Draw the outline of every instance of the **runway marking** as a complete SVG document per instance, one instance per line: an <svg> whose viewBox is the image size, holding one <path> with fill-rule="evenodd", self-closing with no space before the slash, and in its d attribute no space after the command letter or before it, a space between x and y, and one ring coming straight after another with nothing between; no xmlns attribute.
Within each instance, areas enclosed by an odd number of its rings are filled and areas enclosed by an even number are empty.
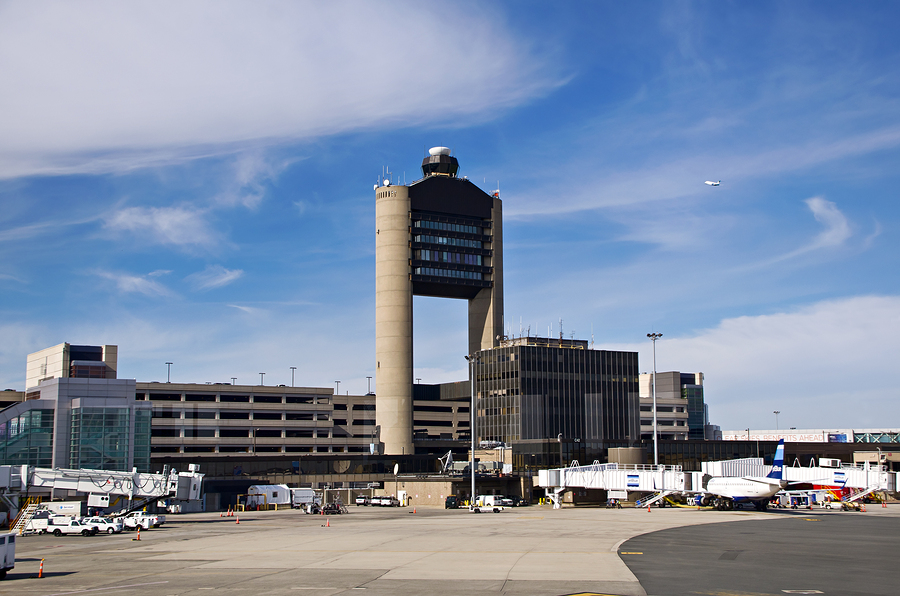
<svg viewBox="0 0 900 596"><path fill-rule="evenodd" d="M643 552L623 552L625 551L621 552L618 554L625 555L643 555Z"/></svg>
<svg viewBox="0 0 900 596"><path fill-rule="evenodd" d="M118 589L164 584L169 582L167 581L162 581L158 582L153 582L118 586L99 588L79 590L52 594L47 596L64 596L70 594L78 594L83 593Z"/></svg>
<svg viewBox="0 0 900 596"><path fill-rule="evenodd" d="M804 521L816 522L820 521L819 519L811 518L803 518Z"/></svg>
<svg viewBox="0 0 900 596"><path fill-rule="evenodd" d="M572 594L562 595L565 596L616 596L616 595L596 593L575 593L577 594Z"/></svg>

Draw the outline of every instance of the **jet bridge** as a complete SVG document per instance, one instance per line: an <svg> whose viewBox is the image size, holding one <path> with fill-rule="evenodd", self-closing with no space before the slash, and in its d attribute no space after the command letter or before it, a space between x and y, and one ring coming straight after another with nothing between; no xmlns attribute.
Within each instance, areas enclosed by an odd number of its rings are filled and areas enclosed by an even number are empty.
<svg viewBox="0 0 900 596"><path fill-rule="evenodd" d="M567 488L586 488L620 492L640 492L644 493L661 492L671 493L685 490L685 477L680 466L674 466L612 463L602 464L596 461L592 465L580 466L576 460L568 467L539 471L539 486L554 490L548 494L556 509L560 507L559 498Z"/></svg>
<svg viewBox="0 0 900 596"><path fill-rule="evenodd" d="M546 489L554 507L558 508L560 495L570 488L600 489L621 494L634 492L651 495L642 504L675 493L705 493L706 480L713 476L729 477L766 476L773 467L764 464L762 458L744 458L742 459L702 463L703 472L683 472L681 466L628 465L615 463L601 464L596 461L590 465L583 466L574 461L567 467L539 471L538 485ZM884 466L866 462L856 465L846 464L840 467L784 467L783 478L793 484L805 483L851 489L853 498L879 491L896 491L896 474L886 471Z"/></svg>
<svg viewBox="0 0 900 596"><path fill-rule="evenodd" d="M199 465L190 464L188 473L165 469L162 474L152 474L104 470L42 468L31 466L0 466L0 498L9 510L11 520L18 516L21 497L48 496L57 490L73 491L93 497L114 496L147 500L166 497L182 500L195 500L200 498L203 474L199 473Z"/></svg>

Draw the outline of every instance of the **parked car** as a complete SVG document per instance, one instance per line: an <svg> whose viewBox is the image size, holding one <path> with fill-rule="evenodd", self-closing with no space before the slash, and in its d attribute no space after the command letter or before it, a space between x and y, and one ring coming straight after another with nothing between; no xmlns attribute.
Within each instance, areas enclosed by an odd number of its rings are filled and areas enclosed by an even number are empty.
<svg viewBox="0 0 900 596"><path fill-rule="evenodd" d="M448 495L445 500L445 509L458 509L460 505L460 499L455 495Z"/></svg>
<svg viewBox="0 0 900 596"><path fill-rule="evenodd" d="M512 502L512 506L516 507L527 506L531 504L526 498L515 496L510 497Z"/></svg>
<svg viewBox="0 0 900 596"><path fill-rule="evenodd" d="M88 518L82 518L82 523L91 526L96 527L100 533L114 534L123 532L124 524L121 519L116 519L100 517L92 517Z"/></svg>
<svg viewBox="0 0 900 596"><path fill-rule="evenodd" d="M368 497L364 495L356 496L355 503L358 506L362 505L367 507L370 503L369 497Z"/></svg>

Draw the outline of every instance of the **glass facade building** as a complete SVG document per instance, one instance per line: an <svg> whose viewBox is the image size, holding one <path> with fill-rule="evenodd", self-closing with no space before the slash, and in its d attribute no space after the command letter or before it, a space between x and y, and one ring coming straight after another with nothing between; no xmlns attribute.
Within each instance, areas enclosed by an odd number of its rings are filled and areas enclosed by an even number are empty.
<svg viewBox="0 0 900 596"><path fill-rule="evenodd" d="M5 465L27 465L45 467L50 467L52 462L54 409L35 409L23 413L0 423L0 461Z"/></svg>
<svg viewBox="0 0 900 596"><path fill-rule="evenodd" d="M564 439L588 442L615 440L637 440L639 436L638 353L588 349L585 341L536 338L520 338L507 341L500 347L478 352L474 366L476 399L476 434L479 441L508 442L548 439Z"/></svg>
<svg viewBox="0 0 900 596"><path fill-rule="evenodd" d="M149 410L136 410L118 407L83 407L71 409L69 465L74 468L104 469L113 470L128 470L130 443L134 442L135 452L133 466L142 472L149 472L150 416ZM131 415L134 411L134 434L131 433Z"/></svg>

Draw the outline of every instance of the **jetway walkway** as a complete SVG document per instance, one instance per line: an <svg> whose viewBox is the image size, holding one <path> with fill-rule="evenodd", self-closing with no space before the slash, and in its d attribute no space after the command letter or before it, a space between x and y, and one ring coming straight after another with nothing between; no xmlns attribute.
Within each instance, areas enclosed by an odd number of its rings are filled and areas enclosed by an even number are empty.
<svg viewBox="0 0 900 596"><path fill-rule="evenodd" d="M56 469L27 466L0 466L0 498L10 511L10 519L19 523L24 516L18 515L22 496L52 495L54 491L71 491L96 497L111 496L124 497L130 500L138 499L171 498L182 500L195 500L200 498L203 474L199 473L199 466L190 463L188 473L165 470L160 474L84 469Z"/></svg>
<svg viewBox="0 0 900 596"><path fill-rule="evenodd" d="M567 467L539 471L538 485L545 488L556 507L561 493L570 488L600 489L619 492L658 493L649 497L648 502L655 497L657 501L672 493L705 493L705 482L712 476L740 477L753 476L766 476L773 467L765 465L760 457L744 459L703 463L703 472L684 472L680 466L665 466L618 464L614 463L602 464L596 461L590 465L583 466L574 461ZM854 500L872 492L896 490L896 473L886 471L885 467L867 462L859 465L845 465L841 467L784 467L783 476L788 482L847 488L852 490Z"/></svg>

